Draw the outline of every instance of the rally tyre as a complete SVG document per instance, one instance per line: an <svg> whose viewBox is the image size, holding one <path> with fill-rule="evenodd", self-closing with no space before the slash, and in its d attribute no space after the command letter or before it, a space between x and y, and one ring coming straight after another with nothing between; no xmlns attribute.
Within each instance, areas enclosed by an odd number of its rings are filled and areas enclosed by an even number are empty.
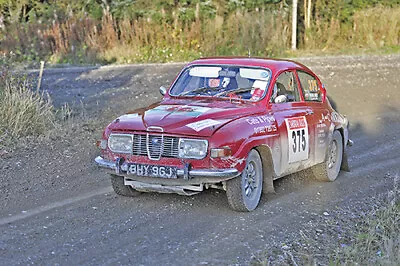
<svg viewBox="0 0 400 266"><path fill-rule="evenodd" d="M328 149L328 153L326 157L326 161L313 167L312 170L314 176L318 181L332 182L336 180L339 174L342 162L343 156L343 142L342 137L339 131L334 131L333 136Z"/></svg>
<svg viewBox="0 0 400 266"><path fill-rule="evenodd" d="M111 181L112 187L116 194L123 196L132 197L134 197L140 195L140 193L141 192L137 191L130 186L126 186L124 183L124 177L115 175L111 175Z"/></svg>
<svg viewBox="0 0 400 266"><path fill-rule="evenodd" d="M226 185L226 192L228 201L231 208L236 211L248 212L254 210L258 205L261 197L262 191L263 175L262 162L259 153L255 150L251 150L249 154L247 159L245 168L240 176L237 177L228 181Z"/></svg>

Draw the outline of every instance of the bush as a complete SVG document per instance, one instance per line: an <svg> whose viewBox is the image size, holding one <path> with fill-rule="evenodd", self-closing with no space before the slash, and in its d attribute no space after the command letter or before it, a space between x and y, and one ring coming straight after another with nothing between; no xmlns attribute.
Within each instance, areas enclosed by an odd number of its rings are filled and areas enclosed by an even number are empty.
<svg viewBox="0 0 400 266"><path fill-rule="evenodd" d="M32 82L28 77L12 74L6 71L2 71L0 78L0 145L6 145L9 141L26 136L37 136L45 133L55 125L55 118L51 101L48 95L36 92L32 90Z"/></svg>

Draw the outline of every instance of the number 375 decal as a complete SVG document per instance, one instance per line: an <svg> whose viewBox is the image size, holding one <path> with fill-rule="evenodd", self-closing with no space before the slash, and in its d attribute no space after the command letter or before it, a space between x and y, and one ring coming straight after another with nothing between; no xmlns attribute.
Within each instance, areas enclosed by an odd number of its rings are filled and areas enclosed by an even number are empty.
<svg viewBox="0 0 400 266"><path fill-rule="evenodd" d="M297 117L285 119L286 124L288 133L289 155L289 163L300 161L308 159L309 153L309 138L308 127L306 118L303 116L301 117Z"/></svg>

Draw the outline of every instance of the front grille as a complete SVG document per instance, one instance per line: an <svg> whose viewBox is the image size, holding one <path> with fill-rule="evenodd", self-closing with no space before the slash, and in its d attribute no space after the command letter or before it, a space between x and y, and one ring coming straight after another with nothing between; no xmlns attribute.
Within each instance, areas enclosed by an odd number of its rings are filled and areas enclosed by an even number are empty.
<svg viewBox="0 0 400 266"><path fill-rule="evenodd" d="M164 136L160 134L159 135L147 134L134 134L133 143L133 155L148 156L152 160L158 160L162 157L167 157L178 158L178 150L179 138L176 137Z"/></svg>

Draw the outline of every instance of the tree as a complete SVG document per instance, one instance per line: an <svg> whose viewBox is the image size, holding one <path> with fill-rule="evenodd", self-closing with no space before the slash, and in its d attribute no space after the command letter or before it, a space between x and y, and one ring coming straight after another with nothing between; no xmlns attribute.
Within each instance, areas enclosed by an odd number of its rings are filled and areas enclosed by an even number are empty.
<svg viewBox="0 0 400 266"><path fill-rule="evenodd" d="M304 0L304 12L305 24L305 28L308 29L310 28L311 22L311 15L312 5L312 1L310 0Z"/></svg>
<svg viewBox="0 0 400 266"><path fill-rule="evenodd" d="M298 0L293 0L292 13L292 46L292 50L296 50L297 48L297 12Z"/></svg>

